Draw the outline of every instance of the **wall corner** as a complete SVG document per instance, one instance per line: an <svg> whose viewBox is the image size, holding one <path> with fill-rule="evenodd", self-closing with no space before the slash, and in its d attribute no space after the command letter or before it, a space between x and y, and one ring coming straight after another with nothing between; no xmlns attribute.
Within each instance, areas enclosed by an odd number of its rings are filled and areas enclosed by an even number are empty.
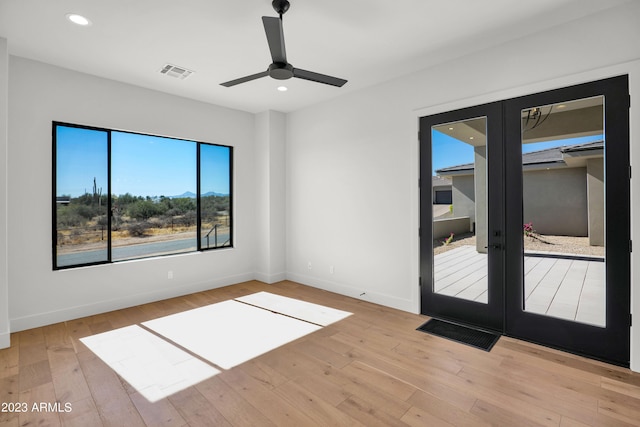
<svg viewBox="0 0 640 427"><path fill-rule="evenodd" d="M7 240L8 236L7 213L8 181L7 177L8 163L8 90L9 84L8 80L9 64L8 42L5 38L0 38L0 348L5 348L10 346L9 310L8 267L8 245Z"/></svg>

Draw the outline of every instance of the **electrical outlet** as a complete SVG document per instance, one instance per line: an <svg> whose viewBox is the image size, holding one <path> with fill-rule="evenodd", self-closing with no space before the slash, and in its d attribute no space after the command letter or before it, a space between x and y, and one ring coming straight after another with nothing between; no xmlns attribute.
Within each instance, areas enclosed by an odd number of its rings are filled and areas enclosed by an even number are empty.
<svg viewBox="0 0 640 427"><path fill-rule="evenodd" d="M312 270L312 264L309 260L308 265L308 270Z"/></svg>
<svg viewBox="0 0 640 427"><path fill-rule="evenodd" d="M173 279L173 271L171 270L169 270L167 274L167 278L169 279Z"/></svg>
<svg viewBox="0 0 640 427"><path fill-rule="evenodd" d="M334 267L332 264L329 268L329 270L330 274L334 274Z"/></svg>

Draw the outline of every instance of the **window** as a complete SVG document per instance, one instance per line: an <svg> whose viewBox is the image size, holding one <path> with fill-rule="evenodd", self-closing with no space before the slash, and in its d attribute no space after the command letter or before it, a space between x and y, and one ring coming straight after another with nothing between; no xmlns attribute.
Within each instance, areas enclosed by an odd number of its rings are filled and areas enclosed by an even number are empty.
<svg viewBox="0 0 640 427"><path fill-rule="evenodd" d="M232 148L221 145L53 122L53 267L57 269L219 248L232 246L231 174Z"/></svg>

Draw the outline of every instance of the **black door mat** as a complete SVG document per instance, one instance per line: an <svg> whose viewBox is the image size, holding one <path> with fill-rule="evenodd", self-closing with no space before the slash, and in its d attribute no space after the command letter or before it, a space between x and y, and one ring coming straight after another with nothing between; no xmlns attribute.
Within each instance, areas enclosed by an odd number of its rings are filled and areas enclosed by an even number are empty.
<svg viewBox="0 0 640 427"><path fill-rule="evenodd" d="M489 352L501 335L495 334L435 319L431 319L421 326L417 328L417 330L464 344L484 350Z"/></svg>

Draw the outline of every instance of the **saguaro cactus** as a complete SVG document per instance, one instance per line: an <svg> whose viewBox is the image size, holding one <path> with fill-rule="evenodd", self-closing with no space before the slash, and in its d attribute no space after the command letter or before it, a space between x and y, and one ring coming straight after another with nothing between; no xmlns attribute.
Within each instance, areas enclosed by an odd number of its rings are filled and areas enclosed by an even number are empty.
<svg viewBox="0 0 640 427"><path fill-rule="evenodd" d="M102 188L101 186L98 190L97 186L96 177L94 177L93 184L93 202L96 203L97 201L98 206L101 206L101 200Z"/></svg>

